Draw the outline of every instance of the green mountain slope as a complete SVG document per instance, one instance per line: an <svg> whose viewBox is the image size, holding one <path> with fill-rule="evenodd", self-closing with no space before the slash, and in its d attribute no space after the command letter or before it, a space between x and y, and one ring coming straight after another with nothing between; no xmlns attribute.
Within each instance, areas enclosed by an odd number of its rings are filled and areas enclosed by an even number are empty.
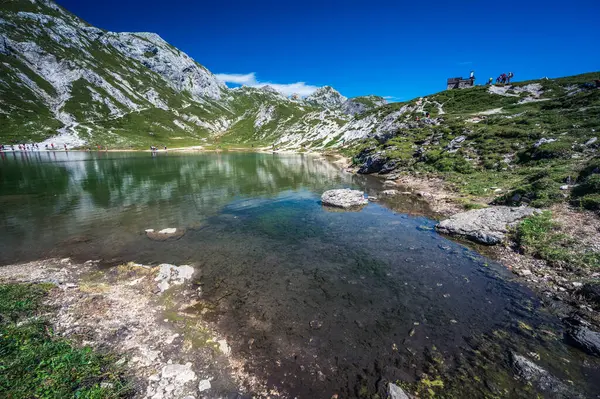
<svg viewBox="0 0 600 399"><path fill-rule="evenodd" d="M382 130L365 139L351 143L346 150L355 157L354 161L363 173L417 172L441 175L458 191L469 197L493 197L495 203L518 205L527 203L537 206L548 206L569 198L574 204L600 211L600 186L597 182L600 171L598 156L600 145L600 90L589 84L600 78L599 72L563 78L524 82L511 85L477 87L469 89L446 91L403 104L392 104L370 111L380 117L385 114L404 121L391 130ZM430 118L423 118L423 112L430 112ZM370 119L370 112L362 116Z"/></svg>

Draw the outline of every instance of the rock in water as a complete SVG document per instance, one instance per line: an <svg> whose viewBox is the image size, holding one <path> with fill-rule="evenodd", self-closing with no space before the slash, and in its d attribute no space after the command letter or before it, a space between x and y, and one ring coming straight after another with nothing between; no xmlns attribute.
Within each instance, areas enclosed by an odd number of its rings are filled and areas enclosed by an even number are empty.
<svg viewBox="0 0 600 399"><path fill-rule="evenodd" d="M341 208L346 209L363 206L368 204L368 200L364 197L364 193L360 191L356 190L346 189L338 189L334 190L329 190L322 194L321 201L323 205L332 206Z"/></svg>
<svg viewBox="0 0 600 399"><path fill-rule="evenodd" d="M463 236L471 240L485 244L492 245L498 244L503 240L508 229L524 218L539 212L537 209L528 207L520 207L516 208L504 206L497 206L482 209L478 209L456 214L438 224L436 228L439 232L447 234Z"/></svg>
<svg viewBox="0 0 600 399"><path fill-rule="evenodd" d="M600 356L600 333L591 330L585 327L581 326L577 326L569 330L567 334L568 338L574 343L574 345L580 348L589 354L593 355Z"/></svg>
<svg viewBox="0 0 600 399"><path fill-rule="evenodd" d="M548 394L548 397L555 398L582 398L579 394L575 392L562 382L552 375L547 371L530 360L516 353L512 352L511 355L513 368L517 377L523 381L534 385L540 390Z"/></svg>
<svg viewBox="0 0 600 399"><path fill-rule="evenodd" d="M408 395L405 393L403 389L396 385L392 383L388 383L388 395L390 399L409 399Z"/></svg>
<svg viewBox="0 0 600 399"><path fill-rule="evenodd" d="M148 238L154 241L158 241L177 240L181 238L185 234L186 230L178 228L166 228L157 232L153 229L149 229L145 230L145 232Z"/></svg>

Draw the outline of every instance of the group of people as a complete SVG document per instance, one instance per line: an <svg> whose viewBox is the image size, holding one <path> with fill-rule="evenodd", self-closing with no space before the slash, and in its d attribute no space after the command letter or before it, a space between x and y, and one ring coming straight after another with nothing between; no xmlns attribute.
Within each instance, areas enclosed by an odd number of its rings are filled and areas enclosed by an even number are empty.
<svg viewBox="0 0 600 399"><path fill-rule="evenodd" d="M15 145L8 145L0 144L0 151L20 151L24 152L31 151L39 151L40 149L39 145L35 143L29 144L18 144L15 149ZM55 147L54 143L49 144L51 145L45 144L45 150L57 150L58 146ZM66 144L63 144L64 151L68 151L68 148Z"/></svg>
<svg viewBox="0 0 600 399"><path fill-rule="evenodd" d="M150 146L150 150L153 152L158 151L158 147L154 146ZM166 151L167 150L167 146L164 146L164 150Z"/></svg>
<svg viewBox="0 0 600 399"><path fill-rule="evenodd" d="M503 73L499 76L496 79L496 84L509 84L514 75L512 72L507 73L509 74ZM494 78L490 77L488 82L488 86L493 84L493 79Z"/></svg>

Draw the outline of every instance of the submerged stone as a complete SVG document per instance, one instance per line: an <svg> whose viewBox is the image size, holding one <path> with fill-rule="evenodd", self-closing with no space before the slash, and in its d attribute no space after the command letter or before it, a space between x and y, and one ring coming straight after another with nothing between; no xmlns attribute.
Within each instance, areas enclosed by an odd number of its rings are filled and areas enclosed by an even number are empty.
<svg viewBox="0 0 600 399"><path fill-rule="evenodd" d="M572 343L589 354L597 356L600 356L600 333L591 330L586 327L582 326L572 327L567 333L567 336Z"/></svg>
<svg viewBox="0 0 600 399"><path fill-rule="evenodd" d="M525 357L513 352L511 352L512 363L516 376L524 382L530 383L540 390L548 394L548 397L565 399L570 398L580 398L581 396L575 392L562 382L552 375L546 370Z"/></svg>
<svg viewBox="0 0 600 399"><path fill-rule="evenodd" d="M155 231L154 229L146 229L145 232L148 238L154 241L159 241L176 240L180 238L185 234L186 230L178 228L166 228L159 231Z"/></svg>

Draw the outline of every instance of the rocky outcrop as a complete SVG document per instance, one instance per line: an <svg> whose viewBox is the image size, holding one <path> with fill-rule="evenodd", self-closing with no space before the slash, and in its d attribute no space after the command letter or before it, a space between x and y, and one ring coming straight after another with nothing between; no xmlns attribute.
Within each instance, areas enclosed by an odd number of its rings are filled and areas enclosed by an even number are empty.
<svg viewBox="0 0 600 399"><path fill-rule="evenodd" d="M512 352L511 355L512 365L516 375L522 382L530 383L540 390L548 395L547 397L564 399L571 398L580 398L582 397L565 384L552 375L547 371L530 360L516 353Z"/></svg>
<svg viewBox="0 0 600 399"><path fill-rule="evenodd" d="M438 224L436 228L439 232L452 235L458 235L483 244L492 245L500 243L504 238L509 228L515 225L521 220L538 212L535 208L525 207L520 207L516 208L504 206L496 206L482 209L478 209L456 214Z"/></svg>
<svg viewBox="0 0 600 399"><path fill-rule="evenodd" d="M360 207L368 204L368 200L365 197L362 191L347 189L336 189L327 191L322 194L321 201L323 205L336 207L346 209Z"/></svg>

